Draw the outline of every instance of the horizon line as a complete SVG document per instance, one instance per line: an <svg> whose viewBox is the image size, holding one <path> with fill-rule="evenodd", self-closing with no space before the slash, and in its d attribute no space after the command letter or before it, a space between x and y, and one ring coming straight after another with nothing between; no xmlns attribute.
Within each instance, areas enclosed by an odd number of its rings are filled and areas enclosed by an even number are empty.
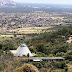
<svg viewBox="0 0 72 72"><path fill-rule="evenodd" d="M26 3L20 2L16 2L20 4L22 3L23 4L50 4L61 5L72 5L72 4L60 4L62 3L59 4L55 3L57 4L53 3L30 3L24 2Z"/></svg>

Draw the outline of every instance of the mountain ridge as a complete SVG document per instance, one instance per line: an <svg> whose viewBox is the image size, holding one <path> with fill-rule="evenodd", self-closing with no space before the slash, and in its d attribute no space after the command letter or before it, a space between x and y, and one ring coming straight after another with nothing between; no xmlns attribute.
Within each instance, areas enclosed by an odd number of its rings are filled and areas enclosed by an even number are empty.
<svg viewBox="0 0 72 72"><path fill-rule="evenodd" d="M16 6L17 4L17 3L11 0L0 0L0 6Z"/></svg>

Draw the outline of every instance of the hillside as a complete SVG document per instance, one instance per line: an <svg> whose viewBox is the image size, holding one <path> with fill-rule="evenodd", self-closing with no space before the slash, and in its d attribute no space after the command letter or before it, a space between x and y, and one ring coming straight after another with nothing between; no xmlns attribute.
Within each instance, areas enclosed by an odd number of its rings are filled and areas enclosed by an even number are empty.
<svg viewBox="0 0 72 72"><path fill-rule="evenodd" d="M63 29L61 29L51 32L47 32L41 33L37 35L33 35L33 37L27 40L24 38L26 37L15 38L17 37L12 38L12 40L5 40L2 42L0 42L0 63L1 67L0 65L1 70L0 71L4 71L7 70L7 72L13 72L13 69L14 71L17 67L18 69L19 70L22 64L26 63L30 63L37 67L38 68L40 72L49 72L53 71L57 72L61 71L59 72L66 72L64 71L72 72L71 65L72 67L72 43L68 43L70 44L66 43L66 42L72 33L71 34L72 30L72 26L68 27L63 27ZM17 44L18 44L24 41L25 39L26 41L25 41L31 52L36 54L36 57L64 57L65 59L65 61L63 61L57 62L59 61L51 62L44 62L46 61L42 62L28 62L25 60L20 59L23 57L14 57L10 52L10 50L14 49L13 50L17 48L16 45Z"/></svg>
<svg viewBox="0 0 72 72"><path fill-rule="evenodd" d="M36 53L38 55L41 56L42 53L42 56L51 56L49 55L54 56L58 56L57 54L60 54L59 56L63 56L63 57L66 55L61 55L64 54L65 54L72 51L72 49L71 45L72 43L69 43L70 44L66 43L66 42L69 38L72 31L72 26L70 27L66 27L61 30L60 30L53 32L40 34L39 36L28 41L27 44L30 48L31 50L32 51ZM40 55L39 54L40 52Z"/></svg>

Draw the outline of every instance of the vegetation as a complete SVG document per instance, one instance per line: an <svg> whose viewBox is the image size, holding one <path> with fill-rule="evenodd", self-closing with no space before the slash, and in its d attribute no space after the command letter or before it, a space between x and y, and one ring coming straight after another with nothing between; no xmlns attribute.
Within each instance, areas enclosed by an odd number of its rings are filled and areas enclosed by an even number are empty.
<svg viewBox="0 0 72 72"><path fill-rule="evenodd" d="M20 67L18 68L13 72L39 72L37 68L31 64L24 64Z"/></svg>
<svg viewBox="0 0 72 72"><path fill-rule="evenodd" d="M14 57L10 52L10 50L16 49L18 47L16 46L20 44L19 43L23 42L23 40L27 40L26 41L25 41L29 48L30 48L31 52L35 53L36 55L36 57L43 57L41 56L46 57L63 57L67 60L63 61L61 61L57 62L59 61L55 62L57 61L49 62L45 61L39 62L32 62L30 63L32 64L38 68L40 72L44 71L48 72L46 71L50 72L53 71L55 72L59 70L62 72L66 71L70 71L71 69L70 70L69 65L72 65L72 45L71 45L72 43L66 43L66 42L69 38L71 34L72 30L72 26L69 27L65 27L62 29L52 32L49 33L49 32L42 33L34 36L34 34L32 38L28 39L26 39L26 37L24 36L20 38L15 37L11 40L7 40L0 42L0 66L1 64L0 69L0 71L5 71L10 72L8 71L13 72L14 69L16 71L22 69L20 70L24 70L21 68L24 68L24 64L22 67L21 65L25 63L29 63L31 62L29 62L25 60L25 61L20 59L20 57ZM25 69L27 68L25 65ZM6 63L9 62L8 64ZM29 55L28 56L29 58Z"/></svg>
<svg viewBox="0 0 72 72"><path fill-rule="evenodd" d="M70 36L72 28L72 27L65 27L67 28L63 28L62 30L55 31L57 32L46 33L42 34L37 37L30 40L29 39L29 43L28 41L27 44L33 52L37 53L38 55L38 51L39 52L43 53L48 56L52 54L54 56L61 56L66 57L66 56L70 49L71 51L72 49L70 48L70 44L66 43L66 42ZM71 54L70 52L69 54Z"/></svg>

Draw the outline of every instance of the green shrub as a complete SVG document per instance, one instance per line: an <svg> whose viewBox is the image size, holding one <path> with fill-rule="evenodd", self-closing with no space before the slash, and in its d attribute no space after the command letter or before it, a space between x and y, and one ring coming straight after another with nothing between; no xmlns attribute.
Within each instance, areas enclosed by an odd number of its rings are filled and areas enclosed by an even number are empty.
<svg viewBox="0 0 72 72"><path fill-rule="evenodd" d="M58 68L65 69L63 68L67 66L66 65L65 61L60 61L62 62L57 62L56 65Z"/></svg>
<svg viewBox="0 0 72 72"><path fill-rule="evenodd" d="M48 72L47 68L42 68L38 71L43 72Z"/></svg>
<svg viewBox="0 0 72 72"><path fill-rule="evenodd" d="M8 43L4 43L3 46L3 48L2 49L6 51L7 50L11 50L15 49L13 44L9 42Z"/></svg>
<svg viewBox="0 0 72 72"><path fill-rule="evenodd" d="M0 50L0 56L5 52L2 50Z"/></svg>
<svg viewBox="0 0 72 72"><path fill-rule="evenodd" d="M38 68L42 68L44 66L39 62L32 62L32 64L36 66Z"/></svg>
<svg viewBox="0 0 72 72"><path fill-rule="evenodd" d="M2 44L0 44L0 51L2 48Z"/></svg>
<svg viewBox="0 0 72 72"><path fill-rule="evenodd" d="M68 67L63 68L65 69L65 72L69 71L68 70Z"/></svg>

